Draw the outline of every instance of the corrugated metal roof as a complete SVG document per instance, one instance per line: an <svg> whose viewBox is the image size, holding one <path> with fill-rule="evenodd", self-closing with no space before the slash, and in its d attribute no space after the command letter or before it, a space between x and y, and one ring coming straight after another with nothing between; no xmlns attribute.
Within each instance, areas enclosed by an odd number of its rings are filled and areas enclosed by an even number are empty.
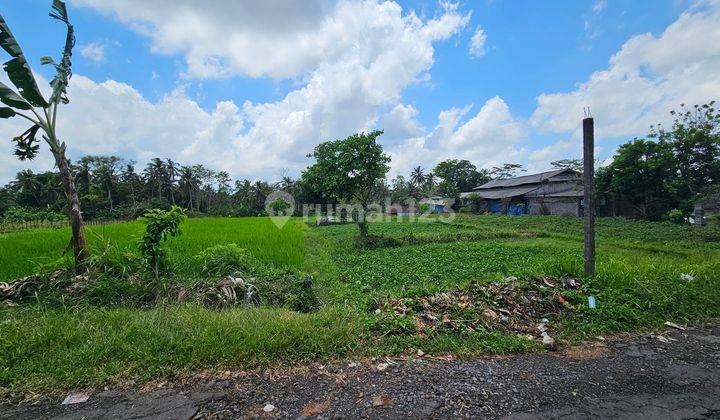
<svg viewBox="0 0 720 420"><path fill-rule="evenodd" d="M513 187L528 184L536 184L563 173L570 170L568 169L560 169L556 170L550 171L507 179L495 179L473 189L475 191L496 188L500 188Z"/></svg>
<svg viewBox="0 0 720 420"><path fill-rule="evenodd" d="M471 192L477 194L481 197L487 199L499 199L515 197L524 195L531 191L539 188L539 185L534 185L530 186L525 186L510 188L501 188L489 190L479 190Z"/></svg>

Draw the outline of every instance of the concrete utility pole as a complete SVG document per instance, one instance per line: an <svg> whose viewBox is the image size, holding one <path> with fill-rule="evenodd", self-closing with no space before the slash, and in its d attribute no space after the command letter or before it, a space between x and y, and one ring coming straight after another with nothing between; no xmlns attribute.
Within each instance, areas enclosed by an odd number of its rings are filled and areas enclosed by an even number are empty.
<svg viewBox="0 0 720 420"><path fill-rule="evenodd" d="M589 110L588 115L583 121L583 166L584 170L583 174L584 178L584 257L585 261L584 268L584 272L586 276L594 276L595 272L595 216L594 177L594 120L589 115Z"/></svg>

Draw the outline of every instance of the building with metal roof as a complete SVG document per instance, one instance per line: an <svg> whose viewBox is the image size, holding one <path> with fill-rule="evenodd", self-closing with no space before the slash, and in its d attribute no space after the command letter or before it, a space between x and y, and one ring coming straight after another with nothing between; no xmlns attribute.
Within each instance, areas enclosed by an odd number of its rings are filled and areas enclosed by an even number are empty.
<svg viewBox="0 0 720 420"><path fill-rule="evenodd" d="M479 201L474 197L480 198L481 203L480 208L475 210L481 212L504 213L513 215L524 214L548 214L580 216L582 212L582 198L584 194L581 177L579 173L570 169L560 169L551 171L505 179L496 179L476 187L471 191L462 193L461 197L466 203Z"/></svg>

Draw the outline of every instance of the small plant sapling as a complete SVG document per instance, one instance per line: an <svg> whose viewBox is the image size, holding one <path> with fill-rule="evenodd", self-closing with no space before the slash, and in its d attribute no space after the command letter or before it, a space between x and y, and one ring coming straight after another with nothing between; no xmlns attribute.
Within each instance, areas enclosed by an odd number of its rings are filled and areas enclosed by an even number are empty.
<svg viewBox="0 0 720 420"><path fill-rule="evenodd" d="M159 273L166 265L166 250L161 246L168 238L177 236L181 234L180 226L186 217L184 212L180 207L174 206L169 210L155 209L149 210L141 217L146 225L146 229L139 243L139 247L143 256L155 275L156 280L159 279Z"/></svg>

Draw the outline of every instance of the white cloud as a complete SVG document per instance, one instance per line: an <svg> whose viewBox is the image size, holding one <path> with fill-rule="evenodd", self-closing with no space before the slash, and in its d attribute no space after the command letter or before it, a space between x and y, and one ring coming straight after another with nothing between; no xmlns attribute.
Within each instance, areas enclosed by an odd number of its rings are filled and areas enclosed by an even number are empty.
<svg viewBox="0 0 720 420"><path fill-rule="evenodd" d="M480 57L486 54L486 48L485 46L487 38L486 34L482 27L478 26L474 34L471 39L470 51L470 55L476 57Z"/></svg>
<svg viewBox="0 0 720 420"><path fill-rule="evenodd" d="M580 123L583 107L589 106L595 119L599 138L613 136L632 136L646 134L650 125L669 119L669 110L678 108L680 103L693 104L704 103L720 97L720 34L720 2L710 2L685 12L658 36L648 33L632 36L610 60L608 69L594 73L573 92L542 94L537 98L538 106L532 115L531 122L538 129L553 132L572 132L576 139L580 134Z"/></svg>
<svg viewBox="0 0 720 420"><path fill-rule="evenodd" d="M593 13L598 14L600 13L606 8L607 4L607 0L596 0L592 7Z"/></svg>
<svg viewBox="0 0 720 420"><path fill-rule="evenodd" d="M105 45L100 43L92 43L86 44L80 47L80 52L83 57L91 61L96 65L104 63L106 59Z"/></svg>
<svg viewBox="0 0 720 420"><path fill-rule="evenodd" d="M528 151L519 146L519 142L526 135L522 122L512 116L506 103L500 97L494 97L485 102L475 115L466 121L462 122L473 107L469 106L461 109L455 108L439 112L438 123L433 131L422 137L413 137L398 145L389 149L392 159L392 173L406 173L414 166L421 165L427 168L431 168L440 161L448 158L467 159L481 167L488 168L508 162L519 161L525 158Z"/></svg>
<svg viewBox="0 0 720 420"><path fill-rule="evenodd" d="M213 112L207 112L179 90L167 95L156 103L149 102L136 90L129 85L110 80L102 83L97 83L79 74L72 78L68 94L71 100L69 104L61 107L58 112L58 134L61 140L67 140L69 156L77 157L87 154L114 154L143 163L152 157L158 157L178 159L187 164L205 163L217 169L236 170L235 163L224 159L227 150L232 150L243 124L240 109L231 102L219 102ZM12 156L12 146L10 142L1 142L0 149L2 164L0 168L0 180L6 182L20 169L49 170L52 166L52 157L44 144L37 162L20 162ZM0 125L0 136L5 139L14 137L28 127L23 120L16 117ZM193 153L200 142L210 153L198 156ZM45 86L48 82L38 79L40 86Z"/></svg>
<svg viewBox="0 0 720 420"><path fill-rule="evenodd" d="M607 70L596 72L571 92L540 94L537 108L528 122L518 119L500 97L490 98L475 113L471 106L440 111L436 126L428 130L419 121L420 109L401 100L406 87L428 79L434 59L434 44L454 35L468 23L469 14L449 5L433 19L423 20L392 2L365 1L311 2L306 10L290 2L288 13L295 14L297 21L263 12L265 6L211 1L205 9L187 0L168 10L169 22L191 14L181 32L154 15L165 0L147 2L147 17L139 9L126 13L132 5L140 6L139 0L118 1L75 0L117 14L151 38L157 51L185 54L188 75L201 78L228 75L299 76L300 87L274 103L220 102L206 111L179 89L152 103L131 86L111 80L100 83L78 75L71 80L70 104L61 110L60 133L75 158L84 153L112 153L142 161L155 156L172 158L188 164L203 163L241 177L272 179L286 169L295 176L308 162L305 156L318 142L343 137L356 131L383 128L387 132L381 139L392 159L392 171L405 173L419 164L429 169L446 158L466 158L482 168L509 162L526 163L531 170L546 169L549 160L578 157L579 124L584 106L590 106L598 128L597 138L639 135L679 103L702 103L720 96L720 35L718 3L709 3L684 13L660 35L644 34L632 37L610 61ZM223 43L222 56L202 49L219 39L215 31L227 31L229 39L257 33L260 44L275 38L281 51L293 50L287 54L263 53L253 47L234 49ZM11 157L10 142L0 144L0 179L7 180L22 167L49 168L52 163L48 153L43 153L38 163L19 163ZM528 123L535 130L558 133L559 142L541 146L526 143ZM238 34L224 13L237 8L256 11L254 17L243 15L244 29ZM0 125L0 137L9 138L26 128L18 119ZM301 34L317 32L329 36L343 49L323 44L318 33L303 41ZM304 56L305 41L318 47ZM207 59L218 65L206 67ZM213 22L210 29L202 25Z"/></svg>
<svg viewBox="0 0 720 420"><path fill-rule="evenodd" d="M268 0L260 2L233 1L163 0L73 0L76 5L88 6L109 14L151 38L154 51L166 54L181 54L185 56L188 77L213 78L238 75L254 77L268 76L275 78L293 77L313 70L325 62L335 62L349 55L358 54L358 60L365 60L364 54L376 55L384 49L386 43L391 43L401 9L397 3L374 0L352 1L311 0L303 1ZM407 29L423 32L426 37L438 39L446 38L456 31L453 27L464 16L452 14L454 22L438 20L425 25L414 13L408 13L403 19Z"/></svg>
<svg viewBox="0 0 720 420"><path fill-rule="evenodd" d="M185 47L189 73L199 76L208 75L192 64L195 54L212 39L219 41L218 50L230 55L222 59L221 72L276 76L286 74L281 68L294 68L289 74L308 68L302 87L287 94L281 101L265 103L246 102L239 106L232 102L220 103L208 113L181 91L173 92L157 103L150 102L131 86L111 80L100 83L78 76L71 81L71 104L62 111L61 135L69 139L72 153L115 153L142 161L154 155L174 158L186 163L202 162L236 176L272 178L285 169L296 174L309 163L305 156L319 142L374 128L386 109L394 109L384 122L398 122L396 135L421 134L418 123L402 125L402 118L413 120L418 110L399 104L402 92L408 86L426 78L434 60L434 43L449 38L467 24L469 16L448 3L434 19L422 20L413 13L404 13L395 2L361 1L341 1L333 8L317 2L302 7L288 6L287 13L300 13L306 22L288 22L285 17L263 12L266 6L214 1L203 6L188 1L166 10L169 22L184 16L189 23L176 32L162 19L158 20L159 29L153 26L140 28L159 46L169 32L184 40L194 40ZM279 49L288 52L275 56L273 51L258 51L253 44L245 50L232 48L232 44L215 37L215 29L222 28L231 39L239 24L230 25L227 12L248 7L258 13L240 17L252 33L276 32ZM291 50L305 48L297 37L305 31L315 33L318 24L332 46L311 53L317 60L299 65ZM167 3L159 0L138 11L131 8L141 4L134 1L111 1L94 3L97 8L134 13L121 19L154 19L158 5ZM323 12L320 16L309 16L307 10ZM91 0L80 0L75 3L90 4ZM194 27L202 22L208 26Z"/></svg>
<svg viewBox="0 0 720 420"><path fill-rule="evenodd" d="M380 121L379 126L384 132L382 139L383 143L387 145L413 138L424 136L425 130L417 120L419 112L416 108L411 105L398 104L388 113L383 116Z"/></svg>

